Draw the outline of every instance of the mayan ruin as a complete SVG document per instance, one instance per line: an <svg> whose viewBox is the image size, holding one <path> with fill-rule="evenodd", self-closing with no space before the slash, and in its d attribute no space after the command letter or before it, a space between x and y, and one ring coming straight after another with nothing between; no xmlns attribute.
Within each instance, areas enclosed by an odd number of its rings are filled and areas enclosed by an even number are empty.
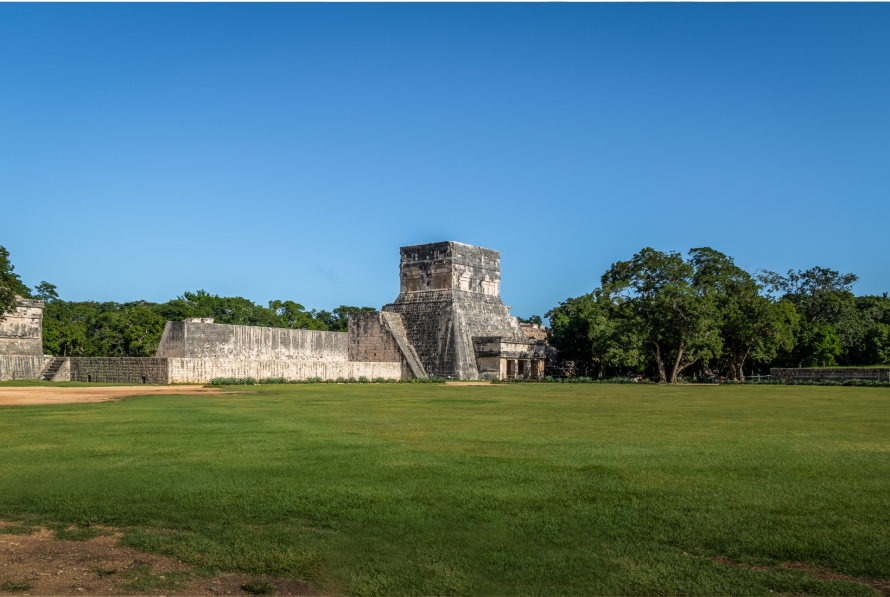
<svg viewBox="0 0 890 597"><path fill-rule="evenodd" d="M207 317L167 322L155 357L54 357L42 354L42 301L20 299L16 313L7 317L0 328L0 380L25 379L150 384L203 383L217 377L281 377L289 380L350 378L446 378L456 380L485 380L508 378L543 378L546 345L540 329L518 322L500 298L500 252L452 241L401 247L400 294L379 312L349 313L349 332L339 332L217 324Z"/></svg>

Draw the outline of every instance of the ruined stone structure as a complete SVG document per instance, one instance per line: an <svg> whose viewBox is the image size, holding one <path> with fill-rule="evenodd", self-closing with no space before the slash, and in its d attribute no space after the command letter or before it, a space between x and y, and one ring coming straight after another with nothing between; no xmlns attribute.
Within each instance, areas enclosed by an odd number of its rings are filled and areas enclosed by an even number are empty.
<svg viewBox="0 0 890 597"><path fill-rule="evenodd" d="M155 358L55 358L42 356L41 316L43 304L38 301L23 301L18 314L1 330L13 344L0 342L0 356L4 349L24 351L36 360L31 368L17 376L59 381L70 379L92 382L145 383L201 383L217 377L349 378L445 377L460 380L543 376L546 345L539 329L523 329L500 299L500 252L455 242L401 247L400 295L380 312L349 313L349 333L215 324L211 318L195 318L166 324Z"/></svg>
<svg viewBox="0 0 890 597"><path fill-rule="evenodd" d="M394 302L383 307L382 315L391 317L392 327L404 331L404 341L419 362L417 369L427 376L464 380L522 376L533 377L543 375L544 342L528 338L500 298L500 252L450 241L400 248L400 293ZM361 347L363 340L357 337L356 344Z"/></svg>
<svg viewBox="0 0 890 597"><path fill-rule="evenodd" d="M26 299L16 296L16 312L8 313L0 319L0 381L16 379L36 379L40 376L47 364L54 358L43 354L42 325L44 302L37 300Z"/></svg>
<svg viewBox="0 0 890 597"><path fill-rule="evenodd" d="M847 380L866 380L890 382L890 368L770 368L770 379L777 380L783 379L787 381L834 381L843 382Z"/></svg>

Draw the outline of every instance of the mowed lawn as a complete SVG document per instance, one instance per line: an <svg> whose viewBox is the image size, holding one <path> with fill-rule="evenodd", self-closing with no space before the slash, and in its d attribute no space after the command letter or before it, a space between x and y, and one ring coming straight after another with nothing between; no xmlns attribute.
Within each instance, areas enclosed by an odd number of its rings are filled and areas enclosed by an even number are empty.
<svg viewBox="0 0 890 597"><path fill-rule="evenodd" d="M820 581L805 572L780 568L782 563L801 562L847 576L890 579L890 391L881 388L823 387L668 387L625 385L525 385L494 387L299 385L242 388L219 395L142 397L97 404L0 408L0 519L130 527L123 542L139 549L171 555L196 566L307 579L326 592L366 595L767 595L781 593L820 595L874 595L871 587L848 581ZM725 566L707 558L717 556L767 570Z"/></svg>

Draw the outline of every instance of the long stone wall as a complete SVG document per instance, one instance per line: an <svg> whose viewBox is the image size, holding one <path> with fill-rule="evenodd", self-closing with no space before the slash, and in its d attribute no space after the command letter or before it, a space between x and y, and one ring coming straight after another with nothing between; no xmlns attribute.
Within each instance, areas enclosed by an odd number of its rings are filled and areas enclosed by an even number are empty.
<svg viewBox="0 0 890 597"><path fill-rule="evenodd" d="M29 379L38 379L47 365L54 357L46 355L24 355L18 356L0 355L0 381L20 380Z"/></svg>
<svg viewBox="0 0 890 597"><path fill-rule="evenodd" d="M142 384L195 383L206 383L217 377L256 378L283 377L289 380L302 380L314 377L329 379L358 377L397 379L402 378L402 367L400 363L325 361L280 361L168 358L78 358L69 358L70 380L89 382ZM57 375L55 381L67 380L61 375Z"/></svg>
<svg viewBox="0 0 890 597"><path fill-rule="evenodd" d="M890 382L890 368L771 368L770 373L771 379L776 380L783 379L787 381L836 381L841 382L854 379Z"/></svg>
<svg viewBox="0 0 890 597"><path fill-rule="evenodd" d="M168 359L145 357L98 357L94 358L80 357L71 357L69 361L70 372L69 379L73 381L115 383L142 384L165 384L170 383Z"/></svg>
<svg viewBox="0 0 890 597"><path fill-rule="evenodd" d="M309 378L334 379L364 376L371 379L378 377L389 379L398 379L402 377L402 369L399 362L386 362L308 361L269 361L247 360L193 359L169 359L170 383L205 383L215 377L256 378L282 377L291 380L303 380Z"/></svg>
<svg viewBox="0 0 890 597"><path fill-rule="evenodd" d="M348 360L348 333L232 325L183 321L167 323L156 355L158 357L215 359L272 360L292 360L301 361L316 360L333 362Z"/></svg>

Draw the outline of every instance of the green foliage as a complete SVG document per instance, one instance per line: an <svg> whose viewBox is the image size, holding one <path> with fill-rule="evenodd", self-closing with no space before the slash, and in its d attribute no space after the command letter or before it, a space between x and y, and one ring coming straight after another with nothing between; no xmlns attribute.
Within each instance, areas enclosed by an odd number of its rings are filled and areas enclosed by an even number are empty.
<svg viewBox="0 0 890 597"><path fill-rule="evenodd" d="M346 332L348 327L348 314L351 312L372 312L377 310L370 307L356 307L341 305L333 310L333 312L321 311L316 315L317 319L323 324L328 331Z"/></svg>
<svg viewBox="0 0 890 597"><path fill-rule="evenodd" d="M55 539L59 541L70 541L85 542L101 536L107 536L114 533L105 529L90 526L83 528L67 528L62 525L50 525L54 532Z"/></svg>
<svg viewBox="0 0 890 597"><path fill-rule="evenodd" d="M555 378L551 376L536 379L522 378L514 378L498 379L492 380L492 383L499 384L534 383L554 383L617 384L652 383L647 380L638 382L633 379L625 377L602 378L578 377L567 377Z"/></svg>
<svg viewBox="0 0 890 597"><path fill-rule="evenodd" d="M159 590L170 591L184 590L188 588L188 584L194 574L188 571L165 571L158 573L152 572L152 566L146 565L140 565L119 573L120 577L130 579L128 583L121 583L115 588L136 592L143 592Z"/></svg>
<svg viewBox="0 0 890 597"><path fill-rule="evenodd" d="M99 576L104 577L114 575L118 572L116 569L107 569L99 567L93 569L93 572Z"/></svg>
<svg viewBox="0 0 890 597"><path fill-rule="evenodd" d="M247 592L254 595L271 595L275 594L275 587L266 581L255 580L242 585L242 589Z"/></svg>
<svg viewBox="0 0 890 597"><path fill-rule="evenodd" d="M816 324L806 337L805 346L808 358L805 364L808 366L816 366L829 367L837 364L834 358L841 354L841 346L839 336L831 325L825 324L820 326Z"/></svg>
<svg viewBox="0 0 890 597"><path fill-rule="evenodd" d="M541 325L543 322L541 317L537 315L533 315L528 318L524 318L520 317L517 318L520 323L535 324Z"/></svg>
<svg viewBox="0 0 890 597"><path fill-rule="evenodd" d="M39 529L26 525L12 525L0 528L0 534L19 535L31 535L39 532Z"/></svg>
<svg viewBox="0 0 890 597"><path fill-rule="evenodd" d="M21 592L30 590L33 587L28 582L24 581L18 583L8 580L7 579L0 587L3 591L14 592Z"/></svg>
<svg viewBox="0 0 890 597"><path fill-rule="evenodd" d="M621 344L638 350L645 346L651 348L660 381L675 383L681 371L698 361L706 361L721 355L722 343L719 332L720 320L719 304L724 281L735 272L730 258L709 248L692 249L688 260L684 261L678 252L665 253L646 247L627 262L616 262L602 277L602 294L617 305L617 316L614 321L614 329L609 335Z"/></svg>
<svg viewBox="0 0 890 597"><path fill-rule="evenodd" d="M0 322L6 313L14 312L16 309L15 296L18 295L24 298L30 298L31 292L29 288L22 283L19 275L14 273L14 267L9 259L9 252L2 246L0 246Z"/></svg>

